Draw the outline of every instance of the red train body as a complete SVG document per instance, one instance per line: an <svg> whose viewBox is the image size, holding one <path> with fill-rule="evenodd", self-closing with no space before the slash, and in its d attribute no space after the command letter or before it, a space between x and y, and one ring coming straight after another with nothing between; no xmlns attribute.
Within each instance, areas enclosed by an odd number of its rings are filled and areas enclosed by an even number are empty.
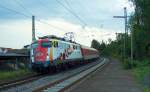
<svg viewBox="0 0 150 92"><path fill-rule="evenodd" d="M87 47L85 46L81 46L81 50L83 57L84 60L94 59L99 57L99 53L96 49Z"/></svg>

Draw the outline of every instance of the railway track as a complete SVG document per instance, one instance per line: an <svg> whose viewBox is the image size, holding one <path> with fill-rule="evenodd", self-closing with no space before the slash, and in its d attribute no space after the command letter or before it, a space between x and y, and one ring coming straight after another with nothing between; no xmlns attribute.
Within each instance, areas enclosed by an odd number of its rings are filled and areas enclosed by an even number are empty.
<svg viewBox="0 0 150 92"><path fill-rule="evenodd" d="M58 85L62 85L59 83L65 83L63 82L74 77L78 75L79 75L87 70L88 70L97 65L98 65L100 60L98 61L84 65L81 67L80 67L73 69L69 70L54 74L50 75L35 75L31 77L26 78L22 80L10 83L7 83L1 86L0 87L0 92L2 88L2 92L42 92L44 90L49 92L48 89L53 88L51 87ZM99 66L89 73L88 74L89 74L94 71L101 66L105 65L105 62L102 62L102 59L101 61L101 65ZM67 88L66 87L65 85L64 87L60 89L62 90L63 88L63 90ZM74 83L75 82L69 84L69 85ZM87 74L85 75L83 76L87 76ZM68 85L67 86L68 88Z"/></svg>
<svg viewBox="0 0 150 92"><path fill-rule="evenodd" d="M58 80L53 83L51 83L35 90L32 92L63 92L68 89L76 83L80 81L89 75L94 72L99 68L103 68L103 66L105 66L108 62L108 60L104 59L102 62L96 65L94 65L90 67L86 68L86 69L72 75L66 77L60 80Z"/></svg>
<svg viewBox="0 0 150 92"><path fill-rule="evenodd" d="M44 75L38 74L32 74L30 75L22 78L16 79L18 80L13 80L1 83L0 84L0 90L6 89L10 89L8 88L12 87L23 84L29 82L33 81L42 77Z"/></svg>

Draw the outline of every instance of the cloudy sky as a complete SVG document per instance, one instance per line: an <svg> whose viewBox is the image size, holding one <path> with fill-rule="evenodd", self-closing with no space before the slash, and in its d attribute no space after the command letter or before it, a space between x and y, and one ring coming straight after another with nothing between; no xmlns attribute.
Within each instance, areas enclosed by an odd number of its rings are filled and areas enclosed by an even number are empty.
<svg viewBox="0 0 150 92"><path fill-rule="evenodd" d="M36 36L37 38L45 35L55 35L63 37L63 35L67 32L74 32L76 42L77 42L84 45L90 46L92 39L95 39L101 42L102 40L107 41L110 37L113 41L115 38L115 33L118 32L123 32L124 28L124 24L123 19L114 19L113 16L116 15L123 15L123 8L126 6L128 9L128 13L130 14L133 12L134 8L133 8L131 3L128 2L128 0L0 0L0 47L21 48L25 45L29 44L31 43L32 35L32 27L31 15L35 15L36 20L35 22Z"/></svg>

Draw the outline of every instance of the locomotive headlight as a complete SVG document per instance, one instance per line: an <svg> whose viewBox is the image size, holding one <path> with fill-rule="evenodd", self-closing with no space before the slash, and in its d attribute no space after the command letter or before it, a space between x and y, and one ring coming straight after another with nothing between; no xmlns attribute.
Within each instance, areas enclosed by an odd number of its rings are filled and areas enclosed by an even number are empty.
<svg viewBox="0 0 150 92"><path fill-rule="evenodd" d="M31 57L31 62L34 62L34 56L33 49L31 49L31 54L30 52L31 56L30 59Z"/></svg>
<svg viewBox="0 0 150 92"><path fill-rule="evenodd" d="M50 60L49 59L49 54L47 54L46 61Z"/></svg>

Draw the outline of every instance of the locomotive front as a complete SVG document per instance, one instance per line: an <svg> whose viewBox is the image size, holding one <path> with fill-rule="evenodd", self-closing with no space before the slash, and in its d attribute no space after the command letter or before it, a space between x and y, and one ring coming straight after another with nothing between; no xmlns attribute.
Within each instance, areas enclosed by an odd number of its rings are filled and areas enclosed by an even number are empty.
<svg viewBox="0 0 150 92"><path fill-rule="evenodd" d="M32 68L36 70L46 68L50 65L51 60L52 62L52 58L53 56L52 55L53 51L51 47L52 47L51 41L48 39L40 39L36 41L31 44L31 52L30 50L31 54L30 52L31 56L30 54L31 58L31 64Z"/></svg>

